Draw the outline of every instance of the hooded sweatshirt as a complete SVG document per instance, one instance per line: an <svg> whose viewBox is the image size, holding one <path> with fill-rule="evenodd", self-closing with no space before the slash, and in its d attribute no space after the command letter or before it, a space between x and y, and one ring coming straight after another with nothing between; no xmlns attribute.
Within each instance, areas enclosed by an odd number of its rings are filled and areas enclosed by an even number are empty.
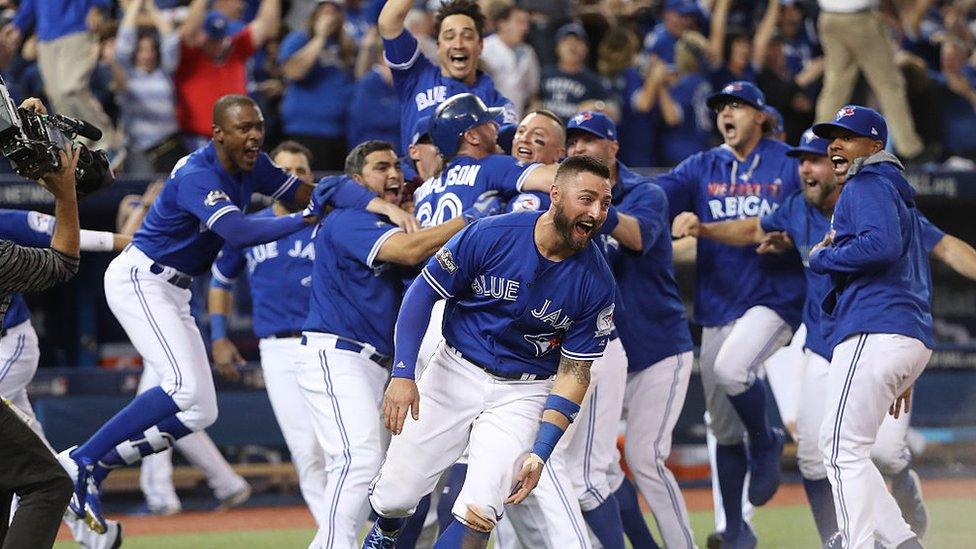
<svg viewBox="0 0 976 549"><path fill-rule="evenodd" d="M850 336L861 333L880 333L899 334L917 339L932 349L931 282L927 254L921 238L922 226L914 201L914 191L902 174L903 166L892 154L882 151L871 156L857 159L851 168L835 209L831 225L833 244L812 254L809 261L812 271L831 276L832 287L822 303L822 328L824 337L833 348Z"/></svg>

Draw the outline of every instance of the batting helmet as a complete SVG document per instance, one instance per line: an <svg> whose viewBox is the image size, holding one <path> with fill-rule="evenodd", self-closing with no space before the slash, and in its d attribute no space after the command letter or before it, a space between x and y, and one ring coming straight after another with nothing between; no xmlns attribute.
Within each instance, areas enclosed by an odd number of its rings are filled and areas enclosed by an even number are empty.
<svg viewBox="0 0 976 549"><path fill-rule="evenodd" d="M433 143L444 158L451 158L456 155L459 148L460 137L467 130L491 121L501 114L503 109L499 108L488 108L480 98L470 93L463 93L452 96L438 106L430 122L430 135Z"/></svg>

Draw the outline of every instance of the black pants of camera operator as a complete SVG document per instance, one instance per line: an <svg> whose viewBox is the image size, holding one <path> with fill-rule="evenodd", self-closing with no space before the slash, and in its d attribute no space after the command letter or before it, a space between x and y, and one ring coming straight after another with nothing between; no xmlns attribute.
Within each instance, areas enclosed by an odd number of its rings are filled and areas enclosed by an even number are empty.
<svg viewBox="0 0 976 549"><path fill-rule="evenodd" d="M23 548L27 549L48 548L53 546L62 516L68 504L73 489L71 480L44 442L6 405L0 402L0 547L4 549ZM13 495L19 496L19 505L9 526L7 521Z"/></svg>

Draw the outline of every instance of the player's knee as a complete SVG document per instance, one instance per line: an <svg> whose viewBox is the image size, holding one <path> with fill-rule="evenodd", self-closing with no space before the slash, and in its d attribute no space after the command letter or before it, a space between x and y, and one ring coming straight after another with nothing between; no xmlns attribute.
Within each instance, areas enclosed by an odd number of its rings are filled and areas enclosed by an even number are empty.
<svg viewBox="0 0 976 549"><path fill-rule="evenodd" d="M721 361L717 360L715 367L716 384L723 389L723 391L729 395L736 395L745 391L750 386L747 368L738 361L728 360Z"/></svg>
<svg viewBox="0 0 976 549"><path fill-rule="evenodd" d="M910 459L910 454L907 448L900 446L879 444L875 444L871 451L871 459L882 474L890 476L900 472L909 465Z"/></svg>
<svg viewBox="0 0 976 549"><path fill-rule="evenodd" d="M493 517L494 513L492 510L482 510L481 506L471 504L467 504L463 518L459 517L466 526L480 532L486 533L490 533L493 529L495 525L495 521Z"/></svg>
<svg viewBox="0 0 976 549"><path fill-rule="evenodd" d="M805 445L798 445L797 452L797 460L799 469L803 478L810 479L820 479L826 477L826 469L824 463L823 454L820 452L819 447L812 443Z"/></svg>
<svg viewBox="0 0 976 549"><path fill-rule="evenodd" d="M372 509L380 516L387 518L406 518L413 514L419 499L414 497L405 490L400 489L393 483L388 483L384 481L385 476L381 475L373 481L368 498Z"/></svg>

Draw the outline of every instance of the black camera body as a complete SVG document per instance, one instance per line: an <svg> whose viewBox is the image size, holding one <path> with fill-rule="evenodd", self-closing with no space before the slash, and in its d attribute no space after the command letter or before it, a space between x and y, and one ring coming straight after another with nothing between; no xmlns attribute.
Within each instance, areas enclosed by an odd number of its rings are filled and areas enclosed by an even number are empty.
<svg viewBox="0 0 976 549"><path fill-rule="evenodd" d="M23 177L34 180L40 179L45 173L59 170L61 166L59 153L79 135L95 140L101 138L101 132L89 123L58 115L50 116L15 107L4 81L0 78L0 147L0 154L7 158L16 172ZM75 172L77 193L80 198L111 185L116 180L106 155L103 150L92 150L81 144L74 144L80 148L78 162Z"/></svg>

